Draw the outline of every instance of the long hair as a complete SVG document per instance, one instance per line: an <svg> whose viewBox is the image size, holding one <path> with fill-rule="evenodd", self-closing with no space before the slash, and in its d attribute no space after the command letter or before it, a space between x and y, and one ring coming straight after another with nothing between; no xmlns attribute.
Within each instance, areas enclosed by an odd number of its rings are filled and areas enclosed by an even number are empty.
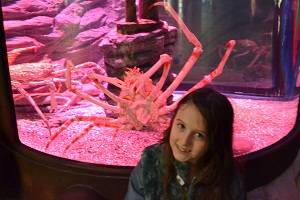
<svg viewBox="0 0 300 200"><path fill-rule="evenodd" d="M206 124L208 140L208 148L206 152L199 160L197 164L197 175L198 185L204 188L199 199L211 200L210 199L216 200L223 199L221 200L231 199L230 186L233 180L234 166L234 162L232 146L233 126L234 115L232 106L227 97L208 87L203 87L205 88L197 89L186 96L179 102L172 119L169 128L165 131L165 135L162 141L164 148L164 162L165 174L163 182L164 199L169 199L170 196L169 191L169 183L176 173L173 164L174 159L171 148L169 143L172 125L179 108L183 105L189 103L193 103L204 118Z"/></svg>

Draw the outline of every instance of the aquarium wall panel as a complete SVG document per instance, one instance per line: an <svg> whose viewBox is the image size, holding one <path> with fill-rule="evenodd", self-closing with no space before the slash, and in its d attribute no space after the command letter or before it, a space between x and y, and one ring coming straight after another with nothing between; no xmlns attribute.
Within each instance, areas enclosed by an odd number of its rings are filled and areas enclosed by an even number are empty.
<svg viewBox="0 0 300 200"><path fill-rule="evenodd" d="M152 11L146 10L155 0L11 0L1 0L2 21L0 25L1 55L0 64L0 119L0 152L9 155L5 160L0 156L1 163L5 163L12 169L1 171L9 176L13 174L16 190L11 190L5 181L3 190L26 199L54 199L79 183L92 187L102 196L108 199L120 199L125 195L130 172L138 162L145 147L160 142L164 136L164 129L168 126L173 113L160 112L182 97L194 85L201 87L208 84L228 97L234 109L233 140L234 157L243 162L246 191L262 188L280 176L289 168L299 149L299 95L300 77L298 73L300 61L300 0L284 0L280 1L264 0L162 0L174 7L179 23L168 12L170 8L162 3ZM230 55L219 75L215 70L226 50ZM203 52L196 62L186 62L190 55L194 60L202 47ZM7 158L16 159L17 163L5 162ZM187 76L182 81L177 79L186 72ZM186 65L192 70L182 70ZM183 33L184 23L187 28Z"/></svg>
<svg viewBox="0 0 300 200"><path fill-rule="evenodd" d="M163 106L170 104L182 95L192 86L202 80L202 84L210 84L230 98L236 114L234 127L235 133L234 141L235 155L242 156L261 150L281 140L295 126L298 106L296 79L298 75L299 59L299 1L249 1L231 0L227 2L210 0L168 1L174 8L192 34L184 34L181 28L162 6L158 8L160 20L149 23L139 19L141 3L150 1L110 1L106 0L86 1L41 0L37 1L21 0L17 1L1 1L11 83L17 122L19 138L22 143L36 150L60 157L98 164L124 166L135 166L141 153L145 147L157 142L163 137L162 129L167 126L171 115L162 116L162 121L156 121L135 126L134 120L144 123L148 118L139 117L141 112L149 115L158 113L155 103L149 96L139 99L142 95L135 89L135 95L127 94L132 88L142 88L146 94L162 94L158 92L147 92L166 74L149 72L165 52L170 55L163 57L172 60L171 64L161 68L171 68L161 89L163 91L172 84L192 53L194 47L203 45L203 53L191 69L170 95L165 97ZM214 79L208 76L218 65L225 52L227 42L231 40L230 44L235 44L222 72ZM149 79L139 79L143 74L155 74ZM192 38L193 33L200 42L190 42L187 37ZM125 80L136 85L120 84ZM122 102L133 101L126 107ZM137 8L136 13L128 12ZM147 17L158 18L151 14Z"/></svg>
<svg viewBox="0 0 300 200"><path fill-rule="evenodd" d="M232 39L236 41L236 45L221 75L212 84L226 86L221 88L225 91L233 91L229 88L234 88L240 93L268 96L282 96L290 98L298 93L295 89L295 78L298 74L299 61L295 62L299 56L299 0L293 0L277 1L269 0L265 1L259 0L243 1L233 0L224 2L216 0L190 1L172 0L168 0L180 14L191 30L202 43L204 51L200 58L186 78L184 83L189 85L198 81L204 76L213 70L218 64L223 54L226 42ZM186 39L179 29L179 38L176 49L176 56L174 60L175 70L178 71L182 68L193 47Z"/></svg>

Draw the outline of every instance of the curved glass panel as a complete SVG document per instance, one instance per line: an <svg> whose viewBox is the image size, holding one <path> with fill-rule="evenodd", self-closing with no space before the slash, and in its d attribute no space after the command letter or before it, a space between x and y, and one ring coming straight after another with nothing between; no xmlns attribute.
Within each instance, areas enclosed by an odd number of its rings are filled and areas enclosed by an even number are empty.
<svg viewBox="0 0 300 200"><path fill-rule="evenodd" d="M140 75L136 66L147 75L152 74L151 68L164 52L172 56L171 70L162 91L172 84L175 78L171 73L178 74L191 54L194 46L188 40L173 18L162 8L158 8L159 14L142 10L144 5L152 1L116 1L32 1L21 0L17 1L1 1L10 75L20 141L27 146L53 155L81 161L110 165L135 166L144 147L161 140L162 136L159 129L165 124L154 125L150 123L142 127L135 127L133 120L146 121L147 117L140 117L139 112L157 113L154 102L122 95L134 86L122 85L125 74L129 82ZM189 28L202 43L204 51L182 82L168 95L161 97L170 104L173 100L167 97L172 95L174 101L188 89L214 70L224 53L227 40L235 40L236 44L221 74L213 80L211 84L230 98L235 110L235 128L234 146L236 156L243 155L262 149L278 141L288 134L294 126L297 113L299 82L298 71L300 60L299 48L300 38L300 27L299 0L273 1L274 0L253 1L230 0L226 1L202 0L171 0L165 1L171 4ZM108 92L105 88L125 100L132 100L131 104L122 107L119 99ZM161 73L156 73L150 78L156 83L160 81ZM149 80L145 79L136 85L146 86ZM149 17L153 21L142 20L138 16ZM167 20L168 28L159 20ZM125 72L129 66L133 70ZM10 86L2 85L6 90ZM135 8L137 13L133 14Z"/></svg>

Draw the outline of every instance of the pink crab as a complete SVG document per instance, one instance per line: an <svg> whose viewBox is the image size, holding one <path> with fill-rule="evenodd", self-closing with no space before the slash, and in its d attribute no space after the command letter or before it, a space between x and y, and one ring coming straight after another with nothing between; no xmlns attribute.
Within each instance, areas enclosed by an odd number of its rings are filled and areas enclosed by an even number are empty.
<svg viewBox="0 0 300 200"><path fill-rule="evenodd" d="M117 114L117 118L90 116L76 116L68 120L61 126L57 132L52 135L46 145L46 150L53 140L67 128L72 123L76 121L87 121L91 123L72 139L71 143L65 148L65 151L78 140L89 132L93 127L102 126L128 130L148 130L163 131L169 125L169 114L175 109L179 99L174 102L170 105L167 105L167 98L170 97L186 76L194 65L203 51L201 43L195 36L186 26L172 7L168 3L158 2L152 6L163 6L171 15L176 21L189 41L195 46L189 58L175 79L165 91L161 91L170 69L172 58L166 54L162 54L157 62L147 71L143 73L137 68L129 69L126 73L123 80L111 77L102 76L95 73L91 73L86 76L93 82L96 87L117 103L116 107L104 101L102 101L86 94L71 84L71 71L72 65L69 61L66 63L67 71L66 77L68 89L82 98ZM227 43L227 48L225 53L219 64L214 71L207 75L184 94L181 98L194 90L202 87L209 83L216 77L222 73L225 64L236 42L232 40ZM121 89L120 95L118 96L109 91L100 83L107 82ZM161 68L163 66L163 72L158 82L154 85L150 77ZM164 27L167 28L166 22Z"/></svg>

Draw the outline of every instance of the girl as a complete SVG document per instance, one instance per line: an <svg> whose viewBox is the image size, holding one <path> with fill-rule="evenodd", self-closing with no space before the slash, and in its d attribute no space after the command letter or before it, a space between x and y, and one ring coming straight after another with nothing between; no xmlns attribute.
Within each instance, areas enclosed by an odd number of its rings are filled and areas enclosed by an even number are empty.
<svg viewBox="0 0 300 200"><path fill-rule="evenodd" d="M210 200L242 200L246 199L245 191L234 161L232 146L233 128L233 109L229 101L225 96L210 88L205 87L195 90L180 100L169 127L166 131L164 139L159 143L146 148L143 153L140 161L131 174L127 193L125 199L132 200L147 199L145 200L168 199L173 200L180 199L195 200L193 199Z"/></svg>

